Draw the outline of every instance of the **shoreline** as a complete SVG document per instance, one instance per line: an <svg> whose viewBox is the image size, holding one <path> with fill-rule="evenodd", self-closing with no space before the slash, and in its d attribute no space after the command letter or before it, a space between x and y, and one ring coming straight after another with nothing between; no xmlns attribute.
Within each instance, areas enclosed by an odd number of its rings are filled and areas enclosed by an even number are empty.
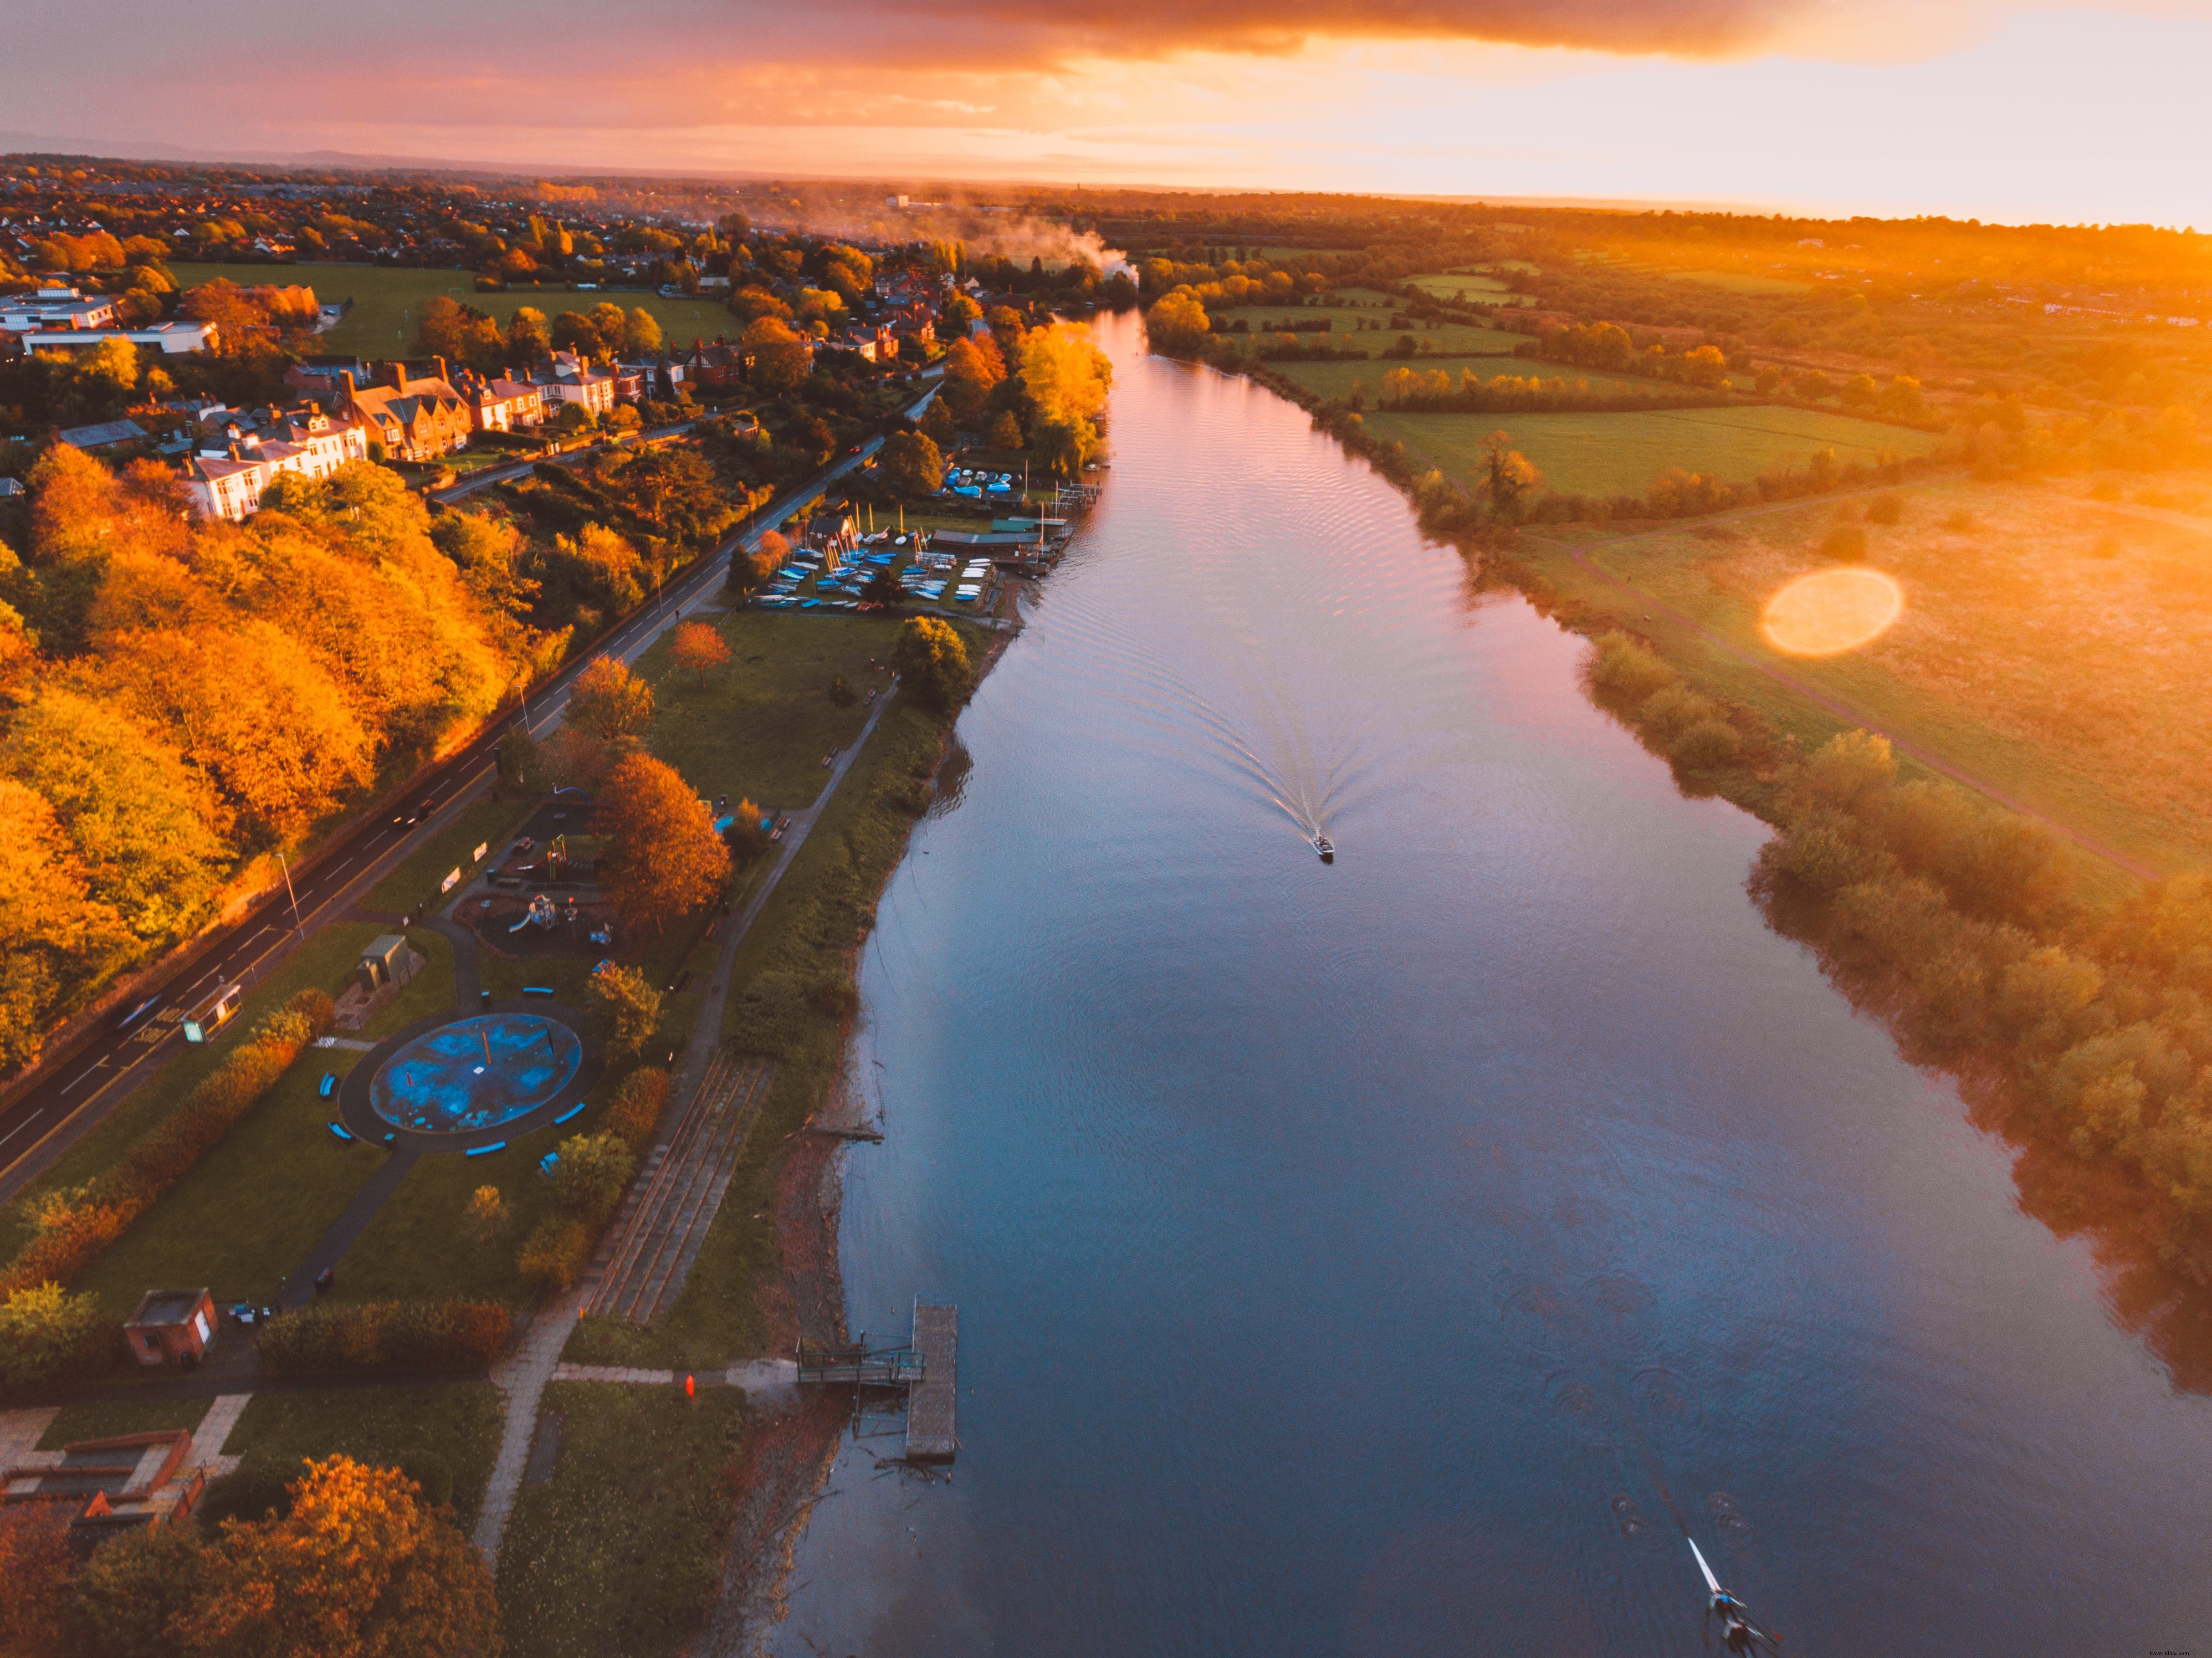
<svg viewBox="0 0 2212 1658"><path fill-rule="evenodd" d="M732 1483L738 1518L726 1552L721 1585L693 1649L719 1658L762 1658L788 1612L787 1591L799 1547L842 1449L848 1414L840 1403L818 1394L792 1414L761 1418L749 1430L747 1451ZM756 1297L766 1317L769 1351L794 1351L801 1336L831 1345L847 1341L846 1299L839 1250L845 1139L814 1128L854 1125L848 1084L854 1031L849 1017L841 1034L838 1063L820 1107L797 1129L777 1177L775 1203L776 1272L756 1281ZM973 696L1024 629L1021 590L1010 587L1004 615L990 617L993 641L975 665ZM873 928L882 896L909 853L913 826L869 899L867 930L848 955L848 978ZM957 714L945 728L929 779L933 809L947 763L959 753Z"/></svg>

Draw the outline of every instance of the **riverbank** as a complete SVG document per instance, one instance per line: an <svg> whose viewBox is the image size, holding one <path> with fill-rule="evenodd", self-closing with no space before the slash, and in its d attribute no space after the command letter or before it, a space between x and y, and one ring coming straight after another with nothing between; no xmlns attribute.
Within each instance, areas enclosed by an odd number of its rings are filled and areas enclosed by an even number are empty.
<svg viewBox="0 0 2212 1658"><path fill-rule="evenodd" d="M1426 532L1459 550L1478 586L1511 590L1595 647L1584 683L1593 700L1668 763L1684 793L1727 799L1778 830L1751 872L1751 888L1774 930L1813 950L1829 980L1889 1030L1904 1056L1953 1078L1979 1128L1999 1135L2014 1154L2021 1206L2060 1236L2094 1238L2120 1318L2185 1389L2212 1391L2211 1042L2187 1010L2212 993L2212 969L2179 940L2212 934L2212 886L2204 877L2203 719L2172 722L2201 697L2191 652L2165 636L2195 625L2211 519L2136 525L2130 563L2110 529L2119 487L2102 479L2092 497L1886 468L1839 478L1838 493L1661 523L1518 528L1483 519L1462 490L1286 377L1249 363L1243 373L1290 400L1407 498ZM1910 595L1894 628L1826 658L1790 658L1765 638L1760 606L1787 581L1847 562L1879 569ZM1990 526L2026 513L2039 525L2028 571L2021 546L1990 545ZM2128 623L2105 620L2124 582Z"/></svg>

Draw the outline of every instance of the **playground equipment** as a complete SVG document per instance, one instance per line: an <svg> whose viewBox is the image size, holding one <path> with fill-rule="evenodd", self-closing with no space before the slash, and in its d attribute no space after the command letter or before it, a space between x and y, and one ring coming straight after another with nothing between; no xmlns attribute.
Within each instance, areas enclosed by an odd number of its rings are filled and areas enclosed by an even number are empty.
<svg viewBox="0 0 2212 1658"><path fill-rule="evenodd" d="M557 907L549 896L542 892L532 896L523 916L507 930L511 933L519 932L526 926L534 925L550 931L557 920Z"/></svg>

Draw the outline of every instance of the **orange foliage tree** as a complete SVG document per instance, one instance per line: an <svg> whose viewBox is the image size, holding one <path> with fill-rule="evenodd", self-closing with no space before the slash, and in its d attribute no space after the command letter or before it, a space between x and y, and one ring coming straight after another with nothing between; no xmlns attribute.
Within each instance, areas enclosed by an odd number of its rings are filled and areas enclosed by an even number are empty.
<svg viewBox="0 0 2212 1658"><path fill-rule="evenodd" d="M707 671L724 666L732 659L729 647L716 629L703 623L684 623L676 629L671 648L672 659L680 667L696 672L702 689Z"/></svg>
<svg viewBox="0 0 2212 1658"><path fill-rule="evenodd" d="M617 765L599 799L596 829L605 839L599 861L599 878L628 923L663 930L667 921L712 900L719 892L728 872L729 853L714 830L709 808L671 766L644 754L633 754Z"/></svg>
<svg viewBox="0 0 2212 1658"><path fill-rule="evenodd" d="M650 726L653 711L653 695L650 683L633 675L626 665L612 658L602 656L590 662L574 682L565 716L566 724L605 744L639 737Z"/></svg>

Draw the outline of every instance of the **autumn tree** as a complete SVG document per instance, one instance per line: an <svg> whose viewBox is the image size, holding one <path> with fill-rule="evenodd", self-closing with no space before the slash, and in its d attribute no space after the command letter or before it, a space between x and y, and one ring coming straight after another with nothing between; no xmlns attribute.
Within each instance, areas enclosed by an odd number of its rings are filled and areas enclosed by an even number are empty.
<svg viewBox="0 0 2212 1658"><path fill-rule="evenodd" d="M945 458L935 442L920 432L899 432L885 440L877 460L885 483L901 495L916 497L933 494L943 483L945 468Z"/></svg>
<svg viewBox="0 0 2212 1658"><path fill-rule="evenodd" d="M602 655L589 662L572 685L565 722L605 744L641 736L652 722L654 703L650 683L633 675L627 665L613 657Z"/></svg>
<svg viewBox="0 0 2212 1658"><path fill-rule="evenodd" d="M1018 452L1024 447L1024 439L1020 422L1012 410L1002 410L991 425L986 439L988 444L992 449L1003 452Z"/></svg>
<svg viewBox="0 0 2212 1658"><path fill-rule="evenodd" d="M476 1188L471 1198L468 1211L471 1229L480 1242L489 1244L505 1231L511 1221L511 1210L498 1187L487 1184Z"/></svg>
<svg viewBox="0 0 2212 1658"><path fill-rule="evenodd" d="M631 754L615 768L599 799L595 828L604 838L599 861L599 878L629 926L649 925L659 933L669 921L715 898L727 875L729 854L714 830L710 810L673 768L647 754Z"/></svg>
<svg viewBox="0 0 2212 1658"><path fill-rule="evenodd" d="M693 547L704 547L718 538L737 516L724 497L713 467L694 449L674 445L663 445L632 453L604 473L599 482L606 493L663 538Z"/></svg>
<svg viewBox="0 0 2212 1658"><path fill-rule="evenodd" d="M608 1050L617 1059L636 1058L659 1026L662 997L638 969L611 962L601 964L592 975L589 988L594 1010L606 1034Z"/></svg>
<svg viewBox="0 0 2212 1658"><path fill-rule="evenodd" d="M750 380L760 390L773 394L793 390L805 380L811 361L811 347L781 319L763 315L747 324L741 337L743 349L751 361Z"/></svg>
<svg viewBox="0 0 2212 1658"><path fill-rule="evenodd" d="M626 343L629 352L635 356L650 356L660 352L664 343L663 331L656 319L643 307L635 307L629 312L626 323Z"/></svg>
<svg viewBox="0 0 2212 1658"><path fill-rule="evenodd" d="M430 1508L416 1484L395 1468L372 1468L341 1455L307 1464L286 1514L249 1522L228 1520L202 1553L198 1570L169 1574L198 1587L188 1606L171 1619L168 1630L189 1654L222 1653L228 1658L294 1658L299 1654L408 1655L408 1658L492 1658L504 1649L490 1570L445 1508Z"/></svg>
<svg viewBox="0 0 2212 1658"><path fill-rule="evenodd" d="M33 790L10 779L0 778L0 844L9 850L0 859L0 1067L13 1070L36 1057L52 1011L72 981L93 969L122 941L122 928L112 908L93 901L84 868L49 803Z"/></svg>
<svg viewBox="0 0 2212 1658"><path fill-rule="evenodd" d="M944 389L938 401L948 407L951 416L962 422L973 422L982 411L990 395L1008 377L1005 359L995 340L988 335L956 340L945 355Z"/></svg>
<svg viewBox="0 0 2212 1658"><path fill-rule="evenodd" d="M435 295L424 302L417 314L418 346L424 354L445 356L453 366L488 369L502 367L507 348L497 323L489 313L445 295Z"/></svg>
<svg viewBox="0 0 2212 1658"><path fill-rule="evenodd" d="M902 685L926 706L939 712L948 712L967 696L974 683L974 672L963 641L949 623L932 616L915 616L904 623L895 646L893 661Z"/></svg>
<svg viewBox="0 0 2212 1658"><path fill-rule="evenodd" d="M706 623L689 622L678 625L671 644L671 658L678 667L696 672L700 689L703 689L706 673L726 665L731 659L730 648L716 629Z"/></svg>
<svg viewBox="0 0 2212 1658"><path fill-rule="evenodd" d="M1204 344L1211 329L1211 320L1200 302L1189 294L1178 290L1164 295L1152 305L1146 318L1148 339L1153 349L1167 355L1193 355Z"/></svg>
<svg viewBox="0 0 2212 1658"><path fill-rule="evenodd" d="M1517 520L1528 500L1542 484L1542 473L1518 451L1511 446L1510 434L1502 429L1490 434L1485 440L1486 469L1479 482L1487 493L1494 516L1509 522Z"/></svg>
<svg viewBox="0 0 2212 1658"><path fill-rule="evenodd" d="M100 1315L95 1297L88 1291L73 1294L54 1282L13 1291L0 1305L0 1382L18 1388L35 1385L98 1366L117 1338L114 1323Z"/></svg>
<svg viewBox="0 0 2212 1658"><path fill-rule="evenodd" d="M549 324L544 313L533 307L520 307L510 319L506 337L506 356L511 362L527 364L542 361L550 355L552 342Z"/></svg>
<svg viewBox="0 0 2212 1658"><path fill-rule="evenodd" d="M919 422L921 432L943 450L952 445L957 435L957 424L945 398L941 396L933 399Z"/></svg>

